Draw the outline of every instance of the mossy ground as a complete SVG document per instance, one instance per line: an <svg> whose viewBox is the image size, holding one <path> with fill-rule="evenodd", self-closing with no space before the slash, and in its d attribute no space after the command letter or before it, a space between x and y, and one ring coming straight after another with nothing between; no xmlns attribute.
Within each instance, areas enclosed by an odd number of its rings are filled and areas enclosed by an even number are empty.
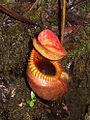
<svg viewBox="0 0 90 120"><path fill-rule="evenodd" d="M15 24L11 24L7 29L6 27L2 25L2 21L6 18L11 18L4 14L5 13L0 13L0 50L1 54L0 59L0 79L4 84L8 92L5 93L6 97L5 96L5 101L1 100L3 99L0 95L0 120L83 120L89 120L84 117L86 113L90 113L87 109L90 105L90 36L89 31L90 33L90 28L89 24L83 25L78 29L76 33L71 36L70 36L65 39L69 39L69 41L66 46L70 44L70 42L71 42L76 45L75 49L71 51L70 52L66 58L62 61L62 64L66 70L70 75L70 80L69 84L70 84L68 93L62 98L58 100L53 102L49 102L41 100L41 99L36 96L36 101L35 106L31 108L26 104L27 102L30 98L30 92L31 90L28 85L26 77L26 69L29 55L33 47L32 42L32 37L41 30L41 29L37 27L24 24L20 22L16 21ZM36 16L32 16L31 18L34 22L39 21L38 23L42 24L42 28L46 28L48 25L51 29L53 24L57 24L55 17L57 15L53 16L52 17L52 12L48 11L52 9L52 7L48 1L48 4L42 3L46 5L41 9L41 7L38 7L38 16L36 13ZM86 17L90 18L90 13L85 11L90 11L90 4L86 3L82 4L84 5L78 6L79 11ZM32 15L34 15L29 11L27 16ZM56 1L53 0L52 5L55 4ZM45 16L45 20L44 18L42 19L43 14ZM49 16L47 16L47 13L49 13ZM53 20L50 18L54 18ZM39 5L41 5L40 2ZM56 33L58 33L57 30Z"/></svg>

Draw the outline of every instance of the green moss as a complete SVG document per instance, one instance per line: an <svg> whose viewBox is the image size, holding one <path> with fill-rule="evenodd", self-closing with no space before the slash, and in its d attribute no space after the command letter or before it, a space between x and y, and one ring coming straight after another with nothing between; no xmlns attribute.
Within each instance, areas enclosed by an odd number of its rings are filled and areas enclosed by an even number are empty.
<svg viewBox="0 0 90 120"><path fill-rule="evenodd" d="M40 12L41 14L40 10L34 9L30 11L29 10L27 14L28 18L29 18L34 22L38 22L36 21L40 20Z"/></svg>
<svg viewBox="0 0 90 120"><path fill-rule="evenodd" d="M3 77L6 81L11 81L10 87L11 91L11 93L14 88L16 91L15 95L13 98L9 96L8 102L5 103L5 107L2 111L0 116L0 120L5 119L8 115L9 120L23 119L28 120L36 119L39 120L47 120L52 117L53 119L53 112L55 116L62 111L61 106L59 106L63 103L69 104L69 100L66 99L65 102L58 100L60 101L54 101L55 104L51 105L51 104L45 102L45 104L44 105L42 100L36 98L35 106L32 109L25 104L26 102L30 97L30 90L27 86L26 81L26 69L25 65L27 65L28 57L29 52L32 47L32 42L31 37L36 33L37 33L42 30L39 28L35 28L35 26L30 27L25 24L20 23L22 22L17 22L17 23L10 26L9 27L7 31L4 31L3 28L4 28L1 24L4 19L8 17L4 14L0 13L0 43L1 57L0 61L1 65L1 70ZM83 107L87 103L87 99L89 100L87 89L83 90L83 88L78 88L78 92L76 88L74 92L73 90L75 85L84 85L86 81L89 77L90 76L88 71L89 61L86 55L90 56L89 55L90 48L89 31L89 26L84 26L86 35L83 38L82 30L78 32L81 33L76 35L79 36L83 39L75 42L78 42L76 48L71 51L68 53L68 57L72 57L75 56L74 63L74 72L73 77L75 77L75 82L71 81L72 83L71 93L66 96L70 96L70 105L68 108L70 111L70 116L65 116L64 120L69 120L69 118L72 114L75 116L79 116L78 111L77 113L78 107L78 105L74 103L78 103ZM46 20L44 17L44 21L43 24L45 25L44 29L46 26L46 21L48 26L49 25L56 25L56 23L54 24L54 22L58 20L56 19L57 15L52 14L52 10L47 8L49 7L39 5L38 8L44 7L43 12L42 10L37 8L37 9L32 10L27 13L28 18L32 19L32 21L37 22L41 19L41 14L47 10L47 14L45 15L49 15L50 19L48 22L46 17ZM6 0L0 0L9 8L13 8L12 5L6 3L5 4ZM84 56L83 59L76 56L80 56L80 55ZM56 0L54 1L54 0L50 3L54 5L54 3ZM18 106L22 103L24 103L22 107ZM80 95L81 99L79 101L78 99ZM86 67L85 67L86 62L88 62ZM74 93L79 93L75 95L74 94ZM85 97L84 93L85 94L87 95ZM81 80L83 83L81 84ZM79 82L76 84L74 83ZM89 8L88 4L88 8L89 10ZM16 11L19 12L19 10ZM67 64L68 63L64 64L67 65ZM57 117L62 117L60 116L59 116Z"/></svg>
<svg viewBox="0 0 90 120"><path fill-rule="evenodd" d="M79 57L80 55L85 53L86 51L90 51L90 40L84 40L83 42L82 40L79 46L76 46L76 48L72 50L69 52L68 51L68 56L66 57L71 57L75 56Z"/></svg>

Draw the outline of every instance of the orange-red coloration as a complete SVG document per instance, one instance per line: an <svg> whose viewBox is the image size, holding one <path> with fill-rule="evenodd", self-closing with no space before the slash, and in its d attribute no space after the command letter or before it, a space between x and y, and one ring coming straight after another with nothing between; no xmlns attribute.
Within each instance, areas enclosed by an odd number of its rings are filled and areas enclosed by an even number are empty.
<svg viewBox="0 0 90 120"><path fill-rule="evenodd" d="M62 73L68 74L66 73L65 73L58 62L54 61L49 61L41 56L41 55L34 50L33 50L31 54L27 69L27 78L30 86L37 95L42 98L46 100L51 100L51 101L55 100L60 97L64 95L67 92L68 88L68 84L67 80L68 78ZM48 69L51 69L51 73L49 73Z"/></svg>
<svg viewBox="0 0 90 120"><path fill-rule="evenodd" d="M67 73L65 72L64 71L61 66L58 62L57 60L62 58L67 55L67 53L60 43L57 37L51 30L47 29L45 30L43 30L38 36L38 41L35 37L33 40L33 44L35 48L35 49L32 50L28 64L27 71L26 70L27 75L27 79L30 86L35 93L41 98L47 100L51 100L51 101L55 100L60 97L64 95L67 92L68 88L68 81L67 81L69 78Z"/></svg>
<svg viewBox="0 0 90 120"><path fill-rule="evenodd" d="M67 53L65 49L64 49L60 43L58 38L57 37L51 30L47 29L43 30L38 36L38 40L37 41L34 37L33 42L33 44L36 50L43 56L51 60L56 60L64 58L63 57L67 55Z"/></svg>

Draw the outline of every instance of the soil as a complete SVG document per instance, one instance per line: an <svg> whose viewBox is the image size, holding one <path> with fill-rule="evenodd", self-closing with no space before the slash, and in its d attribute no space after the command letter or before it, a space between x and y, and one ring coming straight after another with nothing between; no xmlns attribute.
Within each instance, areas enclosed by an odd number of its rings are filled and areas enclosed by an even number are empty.
<svg viewBox="0 0 90 120"><path fill-rule="evenodd" d="M84 24L78 27L78 29L73 34L69 34L65 39L64 41L66 41L64 45L66 49L69 45L74 45L74 47L63 60L60 61L63 67L68 73L70 77L69 84L69 89L67 93L63 97L58 99L58 100L52 102L50 101L46 101L41 99L36 95L35 99L36 99L34 107L30 107L27 103L27 101L31 99L30 96L31 91L32 91L28 84L26 76L26 69L28 62L28 58L33 47L32 40L33 36L37 35L42 29L49 28L54 31L58 36L59 34L57 27L58 29L58 21L57 6L57 1L55 0L51 1L49 0L46 2L38 2L38 0L36 0L38 4L34 5L35 1L32 1L28 4L28 8L31 7L31 9L25 9L26 7L22 7L22 5L23 1L17 3L17 4L7 2L6 7L8 6L9 8L13 9L20 14L32 20L34 23L38 23L40 26L29 25L16 20L12 18L4 13L0 12L0 68L0 120L90 120L90 24ZM81 16L81 17L89 19L90 17L90 2L86 2L75 6L75 10L71 10L74 15L75 13ZM66 25L70 24L69 21L66 21ZM24 1L24 2L28 3L28 1Z"/></svg>

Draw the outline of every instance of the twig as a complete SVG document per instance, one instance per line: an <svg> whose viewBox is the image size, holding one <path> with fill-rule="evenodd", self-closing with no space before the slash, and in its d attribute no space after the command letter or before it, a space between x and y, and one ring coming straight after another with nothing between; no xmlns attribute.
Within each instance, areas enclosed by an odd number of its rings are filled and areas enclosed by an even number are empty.
<svg viewBox="0 0 90 120"><path fill-rule="evenodd" d="M37 6L40 1L41 0L36 0L35 2L30 9L31 10Z"/></svg>
<svg viewBox="0 0 90 120"><path fill-rule="evenodd" d="M72 24L73 23L77 25L89 24L90 23L90 19L88 18L89 19L85 19L77 15L73 14L70 12L69 12L65 15L67 15L67 20Z"/></svg>
<svg viewBox="0 0 90 120"><path fill-rule="evenodd" d="M80 1L74 4L69 6L67 9L71 9L72 7L76 7L76 6L85 2L89 2L89 0L80 0Z"/></svg>
<svg viewBox="0 0 90 120"><path fill-rule="evenodd" d="M13 11L12 11L1 4L0 5L0 11L1 11L15 19L22 22L23 23L25 23L31 25L35 25L39 27L40 27L38 24L34 23L28 19Z"/></svg>
<svg viewBox="0 0 90 120"><path fill-rule="evenodd" d="M63 1L62 14L62 20L61 33L61 44L63 44L64 40L64 35L65 23L65 19L66 7L66 0L61 0Z"/></svg>

